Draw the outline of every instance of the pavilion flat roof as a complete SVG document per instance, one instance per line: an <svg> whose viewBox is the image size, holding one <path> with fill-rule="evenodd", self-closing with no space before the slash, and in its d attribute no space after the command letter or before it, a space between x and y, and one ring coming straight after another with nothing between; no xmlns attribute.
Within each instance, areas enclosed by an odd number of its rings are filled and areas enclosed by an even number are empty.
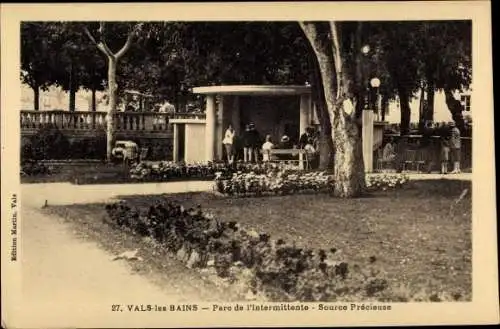
<svg viewBox="0 0 500 329"><path fill-rule="evenodd" d="M235 95L258 96L277 96L296 95L311 94L311 87L308 85L222 85L220 86L211 86L197 87L193 88L193 93L198 94L217 95Z"/></svg>

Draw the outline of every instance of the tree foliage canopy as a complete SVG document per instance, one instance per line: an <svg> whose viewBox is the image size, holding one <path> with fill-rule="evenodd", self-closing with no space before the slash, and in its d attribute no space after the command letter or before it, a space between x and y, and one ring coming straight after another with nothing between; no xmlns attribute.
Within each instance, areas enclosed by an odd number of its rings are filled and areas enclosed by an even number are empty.
<svg viewBox="0 0 500 329"><path fill-rule="evenodd" d="M303 84L311 79L313 68L311 61L311 50L296 22L109 22L102 28L98 22L24 22L21 28L22 39L21 50L22 81L35 88L43 88L53 83L69 89L69 72L72 64L73 78L80 88L103 90L106 80L106 65L104 57L86 36L83 27L88 28L96 38L104 38L110 50L115 53L123 46L131 29L135 26L134 42L119 66L117 72L119 90L132 89L162 95L170 100L197 85L224 84ZM396 99L403 88L410 96L418 91L422 83L432 78L436 89L465 89L471 84L471 21L409 21L402 22L342 22L338 24L341 43L341 48L345 50L345 68L353 77L353 92L362 94L366 89L370 78L376 76L381 80L380 93L391 99ZM370 45L370 51L366 54L360 53L360 47Z"/></svg>

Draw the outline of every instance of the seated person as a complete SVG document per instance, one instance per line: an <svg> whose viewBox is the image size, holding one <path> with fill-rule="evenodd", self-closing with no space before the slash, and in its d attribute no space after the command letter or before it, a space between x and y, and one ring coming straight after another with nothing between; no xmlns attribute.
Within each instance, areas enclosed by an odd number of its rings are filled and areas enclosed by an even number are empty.
<svg viewBox="0 0 500 329"><path fill-rule="evenodd" d="M316 153L316 149L313 144L309 143L307 143L304 147L303 149L309 154L314 154Z"/></svg>
<svg viewBox="0 0 500 329"><path fill-rule="evenodd" d="M382 155L383 160L387 162L393 161L396 157L396 153L394 149L394 147L392 143L392 140L389 140L384 147Z"/></svg>
<svg viewBox="0 0 500 329"><path fill-rule="evenodd" d="M292 149L293 147L292 143L291 143L290 139L287 135L283 135L277 148L282 149Z"/></svg>
<svg viewBox="0 0 500 329"><path fill-rule="evenodd" d="M263 162L267 162L271 161L271 155L270 151L274 148L274 144L271 141L271 136L267 134L265 143L262 145L263 157Z"/></svg>
<svg viewBox="0 0 500 329"><path fill-rule="evenodd" d="M277 147L279 149L293 149L294 147L290 139L287 135L283 135ZM276 157L280 160L286 161L291 160L293 160L293 155L291 154L280 154Z"/></svg>
<svg viewBox="0 0 500 329"><path fill-rule="evenodd" d="M311 127L307 127L306 130L306 132L300 136L299 142L299 146L302 150L307 144L309 144L313 145L314 141L314 129Z"/></svg>

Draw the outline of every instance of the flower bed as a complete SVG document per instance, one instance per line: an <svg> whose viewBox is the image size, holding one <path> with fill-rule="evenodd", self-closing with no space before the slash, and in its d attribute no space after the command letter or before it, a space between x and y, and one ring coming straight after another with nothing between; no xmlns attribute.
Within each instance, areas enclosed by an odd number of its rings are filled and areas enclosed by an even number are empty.
<svg viewBox="0 0 500 329"><path fill-rule="evenodd" d="M217 175L215 180L216 184L216 188L218 192L226 195L240 196L267 195L281 195L297 193L317 192L318 193L331 191L333 187L333 176L323 172L306 172L280 171L270 171L264 174L258 174L253 172L247 173L240 172L235 174L230 178L224 177L224 175Z"/></svg>
<svg viewBox="0 0 500 329"><path fill-rule="evenodd" d="M144 211L133 209L124 202L106 205L107 217L111 224L156 241L159 245L175 255L189 267L195 267L214 272L219 277L239 285L247 296L264 295L266 299L285 301L321 301L360 300L375 299L381 296L388 285L382 274L374 269L375 257L371 257L369 262L362 268L358 266L350 266L339 254L335 248L328 250L315 250L299 247L281 240L274 241L268 234L245 229L235 222L225 222L203 213L200 209L185 209L179 205L159 203Z"/></svg>
<svg viewBox="0 0 500 329"><path fill-rule="evenodd" d="M366 175L366 185L368 189L375 190L386 190L401 187L408 183L410 179L408 175L404 174L378 174L374 175Z"/></svg>
<svg viewBox="0 0 500 329"><path fill-rule="evenodd" d="M280 169L283 170L298 170L297 166L284 164L262 163L255 164L239 162L233 166L229 166L223 162L211 162L189 163L165 161L159 162L142 162L133 166L130 170L130 176L133 180L146 181L161 181L184 180L188 179L211 180L215 178L218 172L219 176L230 177L234 172L240 172L269 173L267 172Z"/></svg>
<svg viewBox="0 0 500 329"><path fill-rule="evenodd" d="M280 169L261 174L252 172L248 173L241 172L233 173L232 177L228 177L225 173L216 173L215 185L218 192L225 195L236 196L282 195L298 193L327 193L332 191L334 187L334 176L326 172L319 171L313 172L289 171ZM368 175L366 178L366 185L369 190L386 190L401 187L409 181L408 175L387 175Z"/></svg>
<svg viewBox="0 0 500 329"><path fill-rule="evenodd" d="M255 164L238 162L230 166L223 162L190 163L192 164L165 161L161 162L144 162L134 165L130 170L130 177L131 181L152 182L161 182L181 180L215 180L216 189L220 194L235 196L281 195L299 193L327 193L333 190L333 174L322 171L308 171L300 170L295 164L277 163L259 163ZM383 175L367 175L366 182L368 190L385 190L403 186L409 180L407 175L393 174L385 174Z"/></svg>

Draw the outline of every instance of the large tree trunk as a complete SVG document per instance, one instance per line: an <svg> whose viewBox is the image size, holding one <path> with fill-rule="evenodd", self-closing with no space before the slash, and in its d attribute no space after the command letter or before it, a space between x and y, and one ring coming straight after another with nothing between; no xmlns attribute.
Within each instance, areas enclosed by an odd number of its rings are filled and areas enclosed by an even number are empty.
<svg viewBox="0 0 500 329"><path fill-rule="evenodd" d="M445 93L445 97L447 106L452 116L452 118L456 124L458 129L462 132L466 131L465 130L465 124L462 112L463 111L463 107L460 101L456 100L453 95L452 90L446 89L444 91Z"/></svg>
<svg viewBox="0 0 500 329"><path fill-rule="evenodd" d="M40 90L39 86L35 86L34 88L33 86L34 96L34 110L37 111L39 110L40 96Z"/></svg>
<svg viewBox="0 0 500 329"><path fill-rule="evenodd" d="M385 115L387 114L389 106L389 98L386 94L382 94L381 105L381 120L384 121L385 121Z"/></svg>
<svg viewBox="0 0 500 329"><path fill-rule="evenodd" d="M427 83L425 89L422 86L422 94L421 98L422 108L421 116L420 117L419 128L422 133L425 128L425 124L430 121L431 123L434 119L434 110L435 88L435 82L432 76L432 72L427 73ZM427 100L425 103L423 100L424 91L427 96Z"/></svg>
<svg viewBox="0 0 500 329"><path fill-rule="evenodd" d="M334 121L335 147L336 153L334 170L335 188L334 195L341 197L351 197L358 196L365 190L365 180L364 167L360 127L347 116L340 115L335 117Z"/></svg>
<svg viewBox="0 0 500 329"><path fill-rule="evenodd" d="M404 87L400 86L398 87L398 91L400 102L401 117L400 128L400 134L401 136L408 135L410 131L411 110L409 102L409 96L407 91Z"/></svg>
<svg viewBox="0 0 500 329"><path fill-rule="evenodd" d="M334 147L332 137L332 128L324 95L319 66L315 56L311 56L310 60L312 88L312 96L315 106L315 110L321 127L320 131L319 148L319 170L325 170L333 168L334 152Z"/></svg>
<svg viewBox="0 0 500 329"><path fill-rule="evenodd" d="M424 109L424 120L429 121L433 121L434 119L434 109L435 89L435 84L433 80L431 80L431 81L427 83L427 105Z"/></svg>
<svg viewBox="0 0 500 329"><path fill-rule="evenodd" d="M74 74L73 69L73 64L72 62L70 67L69 86L69 111L73 112L75 111L75 107L76 89L77 89L76 86Z"/></svg>
<svg viewBox="0 0 500 329"><path fill-rule="evenodd" d="M112 162L112 149L115 142L115 115L117 104L117 92L118 88L116 80L116 74L117 62L128 50L132 44L132 41L137 30L142 24L136 24L133 30L130 31L127 37L127 40L123 46L118 52L114 53L108 47L103 37L105 29L105 22L100 22L99 34L100 33L99 43L86 27L84 31L92 42L94 43L101 52L105 54L108 59L108 89L109 105L106 118L107 124L107 148L106 153L108 162Z"/></svg>
<svg viewBox="0 0 500 329"><path fill-rule="evenodd" d="M426 108L425 101L425 87L423 84L420 89L419 108L419 126L418 126L420 134L421 133L423 133L425 125L425 106Z"/></svg>
<svg viewBox="0 0 500 329"><path fill-rule="evenodd" d="M91 91L92 95L91 98L92 96L91 103L91 110L95 112L96 110L96 89L94 86Z"/></svg>
<svg viewBox="0 0 500 329"><path fill-rule="evenodd" d="M314 51L318 60L325 99L330 121L333 125L332 134L335 152L334 169L334 195L340 197L356 197L363 193L365 186L365 177L359 120L356 120L354 108L345 108L347 101L347 91L348 81L342 68L342 56L336 23L330 22L329 27L321 25L324 23L301 23L302 28ZM326 33L317 33L322 28L329 31L329 37L325 38Z"/></svg>
<svg viewBox="0 0 500 329"><path fill-rule="evenodd" d="M74 88L71 88L70 92L69 105L69 111L74 112L75 110L75 106L76 92Z"/></svg>
<svg viewBox="0 0 500 329"><path fill-rule="evenodd" d="M113 56L108 59L108 89L109 105L107 111L107 115L106 119L107 125L107 144L106 153L108 162L111 162L112 158L112 150L114 146L115 140L115 116L117 100L117 92L116 71L117 62Z"/></svg>

